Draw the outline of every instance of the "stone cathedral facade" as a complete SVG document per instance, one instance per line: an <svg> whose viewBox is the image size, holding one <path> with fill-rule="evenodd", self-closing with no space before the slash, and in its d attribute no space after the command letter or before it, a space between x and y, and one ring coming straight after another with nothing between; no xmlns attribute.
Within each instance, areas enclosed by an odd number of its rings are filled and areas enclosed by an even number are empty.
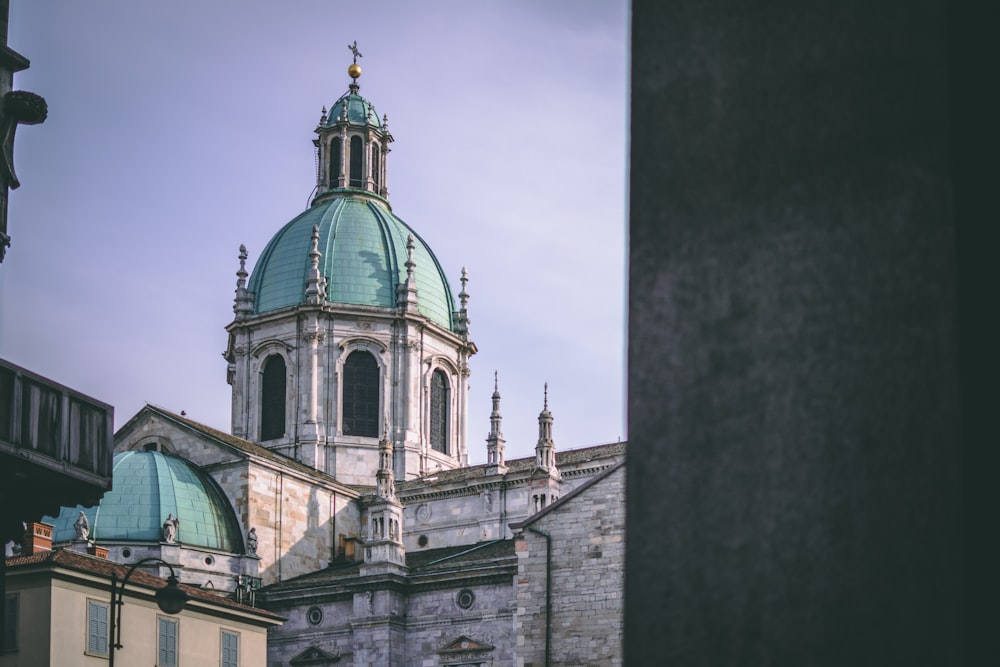
<svg viewBox="0 0 1000 667"><path fill-rule="evenodd" d="M288 620L268 634L269 665L452 666L466 665L621 664L622 570L624 555L624 442L567 451L557 448L547 391L540 391L539 435L533 458L506 460L499 386L495 379L491 406L468 406L468 379L476 345L470 337L466 273L462 270L457 300L439 261L418 233L395 215L389 201L390 124L359 91L360 67L354 62L349 89L321 114L313 142L318 156L315 194L309 208L279 229L248 272L249 252L240 247L234 308L225 355L232 394L232 431L222 432L165 409L149 404L117 431L114 488L95 508L67 508L55 519L54 543L79 550L86 546L73 529L81 511L89 520L88 542L108 548L110 558L126 563L154 555L180 567L181 580L273 610ZM484 415L491 407L486 442L468 443L469 413ZM469 466L469 447L484 447L488 463ZM165 531L167 516L178 521Z"/></svg>

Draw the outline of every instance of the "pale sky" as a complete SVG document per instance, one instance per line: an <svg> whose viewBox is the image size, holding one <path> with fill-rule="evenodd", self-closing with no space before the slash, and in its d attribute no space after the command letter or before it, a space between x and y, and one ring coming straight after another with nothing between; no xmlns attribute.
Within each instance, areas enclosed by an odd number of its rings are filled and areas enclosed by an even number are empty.
<svg viewBox="0 0 1000 667"><path fill-rule="evenodd" d="M250 269L271 236L306 207L316 180L312 141L321 110L347 90L351 41L358 40L361 93L388 117L394 141L387 165L392 211L419 232L436 254L456 294L463 265L469 270L471 334L480 351L470 362L469 462L484 462L494 370L498 370L508 459L533 455L544 382L548 382L557 450L625 440L625 351L628 15L626 0L394 2L211 0L11 0L9 45L31 60L31 69L14 75L15 88L42 94L50 106L46 123L17 129L14 164L23 187L11 193L9 231L14 241L0 270L0 357L114 405L117 429L148 401L229 432L230 392L223 358L232 311L239 244L247 244Z"/></svg>

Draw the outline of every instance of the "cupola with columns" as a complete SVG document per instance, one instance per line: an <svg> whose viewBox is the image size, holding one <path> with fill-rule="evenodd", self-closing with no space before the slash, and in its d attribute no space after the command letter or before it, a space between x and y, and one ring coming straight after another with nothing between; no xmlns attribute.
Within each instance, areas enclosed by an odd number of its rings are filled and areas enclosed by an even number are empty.
<svg viewBox="0 0 1000 667"><path fill-rule="evenodd" d="M318 164L316 199L332 196L339 191L352 190L373 194L384 199L388 199L387 174L387 158L393 138L388 129L388 116L379 117L373 104L359 94L360 87L358 83L362 70L356 59L361 56L355 44L350 47L355 59L347 71L352 80L347 92L335 101L329 111L324 106L316 131L318 137L313 143L317 150Z"/></svg>

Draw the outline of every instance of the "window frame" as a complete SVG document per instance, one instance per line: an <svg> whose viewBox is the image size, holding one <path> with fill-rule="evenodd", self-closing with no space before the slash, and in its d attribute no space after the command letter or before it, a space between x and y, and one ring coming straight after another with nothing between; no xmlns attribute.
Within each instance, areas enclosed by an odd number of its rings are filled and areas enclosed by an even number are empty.
<svg viewBox="0 0 1000 667"><path fill-rule="evenodd" d="M88 655L100 657L109 657L110 651L110 636L111 632L110 623L110 603L90 598L86 598L85 648L84 653ZM92 623L100 624L102 619L98 618L94 622L91 611L97 609L103 610L104 618L105 630L103 638L103 649L92 650L92 637L99 641L102 639L99 629L96 633L92 633L91 629Z"/></svg>
<svg viewBox="0 0 1000 667"><path fill-rule="evenodd" d="M156 667L178 667L180 651L179 648L179 619L157 614L156 649ZM173 640L174 644L173 649L174 656L172 662L162 660L164 650L162 641L164 636L163 628L173 626Z"/></svg>
<svg viewBox="0 0 1000 667"><path fill-rule="evenodd" d="M348 351L340 368L340 408L339 412L340 430L342 435L352 437L378 438L382 411L382 371L378 355L367 349L357 348ZM359 369L349 365L356 354L358 360L367 355L374 367ZM356 381L353 376L360 369L369 374L370 386ZM372 395L358 399L358 392ZM365 422L363 429L357 428L359 420ZM350 375L353 382L347 384ZM349 416L347 407L351 408ZM359 417L361 411L365 413Z"/></svg>
<svg viewBox="0 0 1000 667"><path fill-rule="evenodd" d="M220 628L220 667L239 667L240 663L240 655L241 633L237 631L223 628ZM235 652L235 661L226 662L226 650L225 639L227 635L235 638L236 643Z"/></svg>
<svg viewBox="0 0 1000 667"><path fill-rule="evenodd" d="M349 139L348 178L348 187L355 188L362 188L364 185L365 149L365 143L363 139L360 135L351 135Z"/></svg>
<svg viewBox="0 0 1000 667"><path fill-rule="evenodd" d="M451 389L448 375L442 368L436 368L431 372L430 379L429 396L428 441L432 450L445 455L450 455L449 447L450 443ZM435 442L435 435L436 425L442 442ZM440 390L435 385L435 380L440 379Z"/></svg>
<svg viewBox="0 0 1000 667"><path fill-rule="evenodd" d="M328 150L328 181L330 189L340 187L340 175L342 171L342 167L341 163L342 157L342 145L343 143L340 136L334 136L330 142Z"/></svg>
<svg viewBox="0 0 1000 667"><path fill-rule="evenodd" d="M280 352L275 351L264 356L260 365L259 374L260 379L258 433L261 442L283 439L288 433L288 361ZM281 361L281 390L279 391L268 383L267 378L276 386L277 382L274 378L274 374L268 375L268 371L274 361ZM271 428L265 433L265 426L272 427L277 425L279 413L281 431L280 435L273 435L277 429ZM280 399L280 412L277 408ZM275 420L275 424L271 424L271 420Z"/></svg>

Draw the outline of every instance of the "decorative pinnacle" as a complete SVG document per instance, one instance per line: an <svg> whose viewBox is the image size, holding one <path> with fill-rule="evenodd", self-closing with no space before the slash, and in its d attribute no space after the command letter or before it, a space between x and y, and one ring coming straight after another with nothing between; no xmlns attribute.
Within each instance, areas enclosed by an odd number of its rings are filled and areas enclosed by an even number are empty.
<svg viewBox="0 0 1000 667"><path fill-rule="evenodd" d="M319 265L321 254L319 250L319 230L318 225L314 225L312 230L311 247L308 254L310 261L310 269L308 273L306 290L305 294L307 303L317 304L322 302L325 297L325 292L324 277L320 274Z"/></svg>
<svg viewBox="0 0 1000 667"><path fill-rule="evenodd" d="M547 382L545 382L544 387L544 399L543 408L546 412L548 410L547 397Z"/></svg>
<svg viewBox="0 0 1000 667"><path fill-rule="evenodd" d="M459 295L462 310L466 310L469 297L467 290L468 276L466 268L463 265L460 281L462 285L462 289Z"/></svg>
<svg viewBox="0 0 1000 667"><path fill-rule="evenodd" d="M495 375L495 380L494 393L498 393L498 373L495 369L494 377Z"/></svg>
<svg viewBox="0 0 1000 667"><path fill-rule="evenodd" d="M387 114L384 114L383 119L383 130L387 132L388 130L388 119Z"/></svg>
<svg viewBox="0 0 1000 667"><path fill-rule="evenodd" d="M248 275L245 266L248 255L247 250L244 244L241 244L239 248L239 255L240 267L237 273L238 279L238 288L242 288L245 287L245 282Z"/></svg>
<svg viewBox="0 0 1000 667"><path fill-rule="evenodd" d="M312 242L312 246L309 254L313 261L318 263L318 261L320 254L318 249L319 237L319 230L318 225L313 224L311 240Z"/></svg>
<svg viewBox="0 0 1000 667"><path fill-rule="evenodd" d="M407 269L407 281L412 280L413 276L413 270L416 265L413 259L413 252L415 245L415 241L413 235L409 233L407 241L407 247L408 257L405 265Z"/></svg>
<svg viewBox="0 0 1000 667"><path fill-rule="evenodd" d="M327 109L325 105L323 105L321 113L321 117L320 122L321 125L326 123L327 119Z"/></svg>

